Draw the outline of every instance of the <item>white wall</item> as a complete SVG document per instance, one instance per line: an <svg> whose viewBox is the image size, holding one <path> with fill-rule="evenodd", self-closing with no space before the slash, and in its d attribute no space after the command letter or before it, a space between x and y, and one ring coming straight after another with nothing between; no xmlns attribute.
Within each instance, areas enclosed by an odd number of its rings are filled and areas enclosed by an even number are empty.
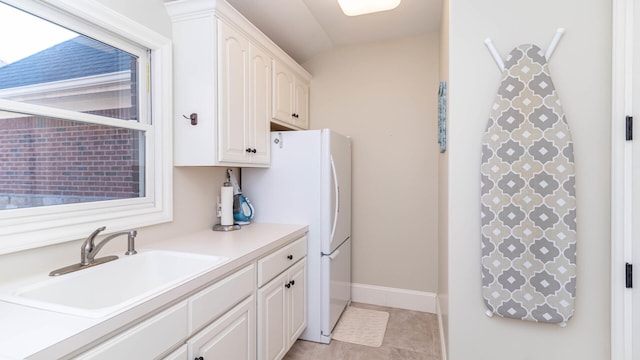
<svg viewBox="0 0 640 360"><path fill-rule="evenodd" d="M438 33L422 36L362 45L339 47L317 56L302 65L313 74L311 93L311 126L316 129L329 127L338 132L352 137L353 155L352 231L353 245L352 280L356 283L436 293L437 289L437 160L436 113L438 77Z"/></svg>
<svg viewBox="0 0 640 360"><path fill-rule="evenodd" d="M449 124L448 177L448 313L449 360L485 359L514 360L535 359L556 360L577 359L600 360L609 358L610 348L609 260L610 256L610 157L611 1L549 0L529 1L493 0L489 1L457 0L450 2L449 35L450 120ZM578 228L577 293L575 317L565 327L499 318L488 318L481 298L479 188L479 176L481 139L493 99L499 84L499 73L483 42L486 37L492 38L503 57L514 47L523 43L535 43L545 48L558 27L565 27L567 31L549 64L551 73L573 133L575 155Z"/></svg>
<svg viewBox="0 0 640 360"><path fill-rule="evenodd" d="M165 9L163 0L97 0L97 1L119 13L171 39L171 25L168 14Z"/></svg>

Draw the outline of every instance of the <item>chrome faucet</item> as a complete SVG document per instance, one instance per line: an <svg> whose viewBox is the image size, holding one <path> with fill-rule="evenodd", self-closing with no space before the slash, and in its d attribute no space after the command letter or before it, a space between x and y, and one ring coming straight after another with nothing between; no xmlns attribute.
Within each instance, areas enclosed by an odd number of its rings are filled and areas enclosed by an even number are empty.
<svg viewBox="0 0 640 360"><path fill-rule="evenodd" d="M127 235L128 239L128 249L125 255L132 255L138 253L135 250L134 241L137 234L136 230L123 231L114 233L108 236L96 245L95 244L95 238L98 234L106 229L106 227L102 226L91 233L87 239L83 243L81 247L81 259L80 264L87 267L95 262L95 257L105 244L116 237L123 235Z"/></svg>
<svg viewBox="0 0 640 360"><path fill-rule="evenodd" d="M97 259L95 258L97 254L104 246L109 241L121 235L127 235L128 239L128 248L125 255L133 255L137 253L135 249L135 238L137 235L137 230L130 230L118 232L111 234L106 237L96 245L95 240L98 234L106 229L106 227L102 226L91 233L84 241L81 246L81 259L80 263L61 268L53 271L48 275L52 276L56 276L65 274L89 267L118 259L118 256L113 255L102 257Z"/></svg>

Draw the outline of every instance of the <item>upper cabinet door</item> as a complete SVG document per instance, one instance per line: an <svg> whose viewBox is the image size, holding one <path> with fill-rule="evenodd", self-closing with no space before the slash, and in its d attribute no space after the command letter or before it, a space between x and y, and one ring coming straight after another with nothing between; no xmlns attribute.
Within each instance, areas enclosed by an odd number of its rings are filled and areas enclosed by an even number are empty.
<svg viewBox="0 0 640 360"><path fill-rule="evenodd" d="M272 115L273 119L282 121L286 123L291 123L294 105L293 106L294 75L285 65L275 59L273 62L273 102Z"/></svg>
<svg viewBox="0 0 640 360"><path fill-rule="evenodd" d="M295 103L293 121L294 125L302 129L309 129L309 85L303 82L299 79L296 79L294 93L294 105Z"/></svg>
<svg viewBox="0 0 640 360"><path fill-rule="evenodd" d="M252 149L250 154L252 163L259 164L270 164L270 127L271 113L272 59L270 55L260 47L251 46L251 77L250 118L249 127L250 145Z"/></svg>
<svg viewBox="0 0 640 360"><path fill-rule="evenodd" d="M247 133L249 118L249 76L250 42L240 33L230 26L218 20L218 32L219 58L218 67L219 89L219 142L218 161L225 162L245 162L250 149Z"/></svg>
<svg viewBox="0 0 640 360"><path fill-rule="evenodd" d="M309 129L309 84L301 78L287 66L278 60L273 60L273 108L272 117L274 121L300 129Z"/></svg>

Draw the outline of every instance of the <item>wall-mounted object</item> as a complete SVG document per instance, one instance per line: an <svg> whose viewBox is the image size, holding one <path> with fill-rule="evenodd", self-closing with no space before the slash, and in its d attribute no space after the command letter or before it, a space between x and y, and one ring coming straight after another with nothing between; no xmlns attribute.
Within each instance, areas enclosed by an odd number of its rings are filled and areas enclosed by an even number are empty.
<svg viewBox="0 0 640 360"><path fill-rule="evenodd" d="M440 148L440 153L444 153L446 150L446 119L447 115L446 106L446 82L442 81L439 85L438 96L438 141Z"/></svg>
<svg viewBox="0 0 640 360"><path fill-rule="evenodd" d="M573 146L569 126L548 69L547 62L564 31L560 28L546 52L533 44L518 45L503 61L489 38L484 41L502 72L501 81L482 140L481 171L481 206L482 292L488 315L496 314L503 317L546 323L554 323L563 326L573 316L576 293L576 203Z"/></svg>
<svg viewBox="0 0 640 360"><path fill-rule="evenodd" d="M192 125L194 126L198 124L198 117L197 113L191 113L188 118L186 115L184 115L182 116L186 119L189 119L191 124Z"/></svg>

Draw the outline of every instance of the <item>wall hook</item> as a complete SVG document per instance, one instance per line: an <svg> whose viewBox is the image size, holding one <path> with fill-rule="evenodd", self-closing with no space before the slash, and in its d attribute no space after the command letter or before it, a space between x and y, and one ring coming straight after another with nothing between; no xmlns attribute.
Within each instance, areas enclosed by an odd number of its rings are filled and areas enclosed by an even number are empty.
<svg viewBox="0 0 640 360"><path fill-rule="evenodd" d="M191 125L195 125L194 126L198 124L198 114L196 113L191 113L188 118L186 115L182 115L185 119L189 119L191 121Z"/></svg>

